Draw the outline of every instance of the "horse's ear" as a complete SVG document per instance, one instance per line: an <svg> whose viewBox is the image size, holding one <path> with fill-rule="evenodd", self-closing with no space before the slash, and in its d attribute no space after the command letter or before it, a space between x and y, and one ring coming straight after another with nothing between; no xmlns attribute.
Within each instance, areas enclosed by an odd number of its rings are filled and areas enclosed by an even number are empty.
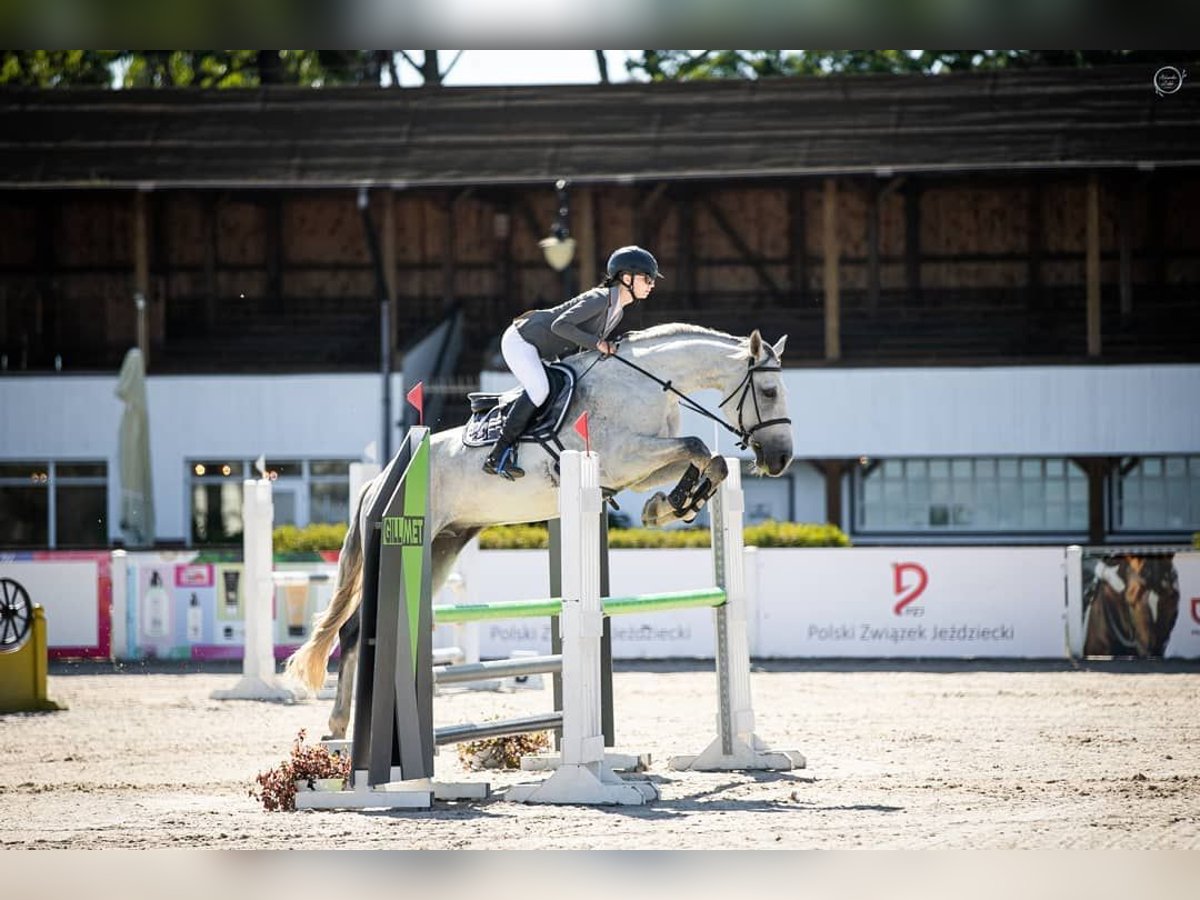
<svg viewBox="0 0 1200 900"><path fill-rule="evenodd" d="M751 334L749 340L749 353L751 364L755 363L758 359L762 349L762 336L757 328Z"/></svg>
<svg viewBox="0 0 1200 900"><path fill-rule="evenodd" d="M785 334L772 348L776 357L781 359L785 346L788 335Z"/></svg>

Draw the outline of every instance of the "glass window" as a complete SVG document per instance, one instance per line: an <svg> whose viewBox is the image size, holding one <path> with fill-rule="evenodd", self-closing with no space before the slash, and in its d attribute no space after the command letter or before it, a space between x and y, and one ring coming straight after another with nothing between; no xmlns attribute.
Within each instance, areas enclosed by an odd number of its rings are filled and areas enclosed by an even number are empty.
<svg viewBox="0 0 1200 900"><path fill-rule="evenodd" d="M59 484L56 491L55 521L56 525L56 547L99 548L108 546L107 511L107 487L101 486Z"/></svg>
<svg viewBox="0 0 1200 900"><path fill-rule="evenodd" d="M1114 476L1113 493L1114 522L1116 531L1186 534L1200 529L1200 457L1192 456L1130 458L1122 461Z"/></svg>
<svg viewBox="0 0 1200 900"><path fill-rule="evenodd" d="M109 542L107 518L107 463L100 461L34 461L0 461L0 546L53 548L58 547L107 547Z"/></svg>
<svg viewBox="0 0 1200 900"><path fill-rule="evenodd" d="M1066 459L958 458L950 459L886 460L880 466L856 468L853 478L854 529L861 533L894 531L956 533L1086 532L1087 525L1087 484L1085 475Z"/></svg>
<svg viewBox="0 0 1200 900"><path fill-rule="evenodd" d="M310 462L310 471L313 476L344 476L348 478L350 461L348 460L314 460Z"/></svg>
<svg viewBox="0 0 1200 900"><path fill-rule="evenodd" d="M349 521L349 485L348 481L313 483L310 487L309 518L311 523L340 523Z"/></svg>
<svg viewBox="0 0 1200 900"><path fill-rule="evenodd" d="M303 464L299 461L290 460L280 461L276 461L268 459L266 462L266 466L268 477L277 478L297 478L303 476ZM257 472L255 469L255 477L257 477Z"/></svg>
<svg viewBox="0 0 1200 900"><path fill-rule="evenodd" d="M0 484L0 546L17 547L49 547L49 492L45 487L36 485L21 486Z"/></svg>
<svg viewBox="0 0 1200 900"><path fill-rule="evenodd" d="M274 460L267 458L267 475L278 483L273 487L275 525L292 524L302 527L316 523L339 523L349 521L349 469L351 460L322 459L318 460ZM186 467L191 499L191 541L193 545L238 543L242 537L242 479L257 476L252 460L201 459L188 462Z"/></svg>

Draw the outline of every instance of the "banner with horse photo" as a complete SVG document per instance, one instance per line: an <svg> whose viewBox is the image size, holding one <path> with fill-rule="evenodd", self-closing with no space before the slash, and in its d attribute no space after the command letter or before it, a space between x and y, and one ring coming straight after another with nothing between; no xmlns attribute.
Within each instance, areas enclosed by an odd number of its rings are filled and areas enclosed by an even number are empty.
<svg viewBox="0 0 1200 900"><path fill-rule="evenodd" d="M1083 655L1143 658L1200 658L1200 553L1147 550L1089 550L1082 555L1082 575Z"/></svg>

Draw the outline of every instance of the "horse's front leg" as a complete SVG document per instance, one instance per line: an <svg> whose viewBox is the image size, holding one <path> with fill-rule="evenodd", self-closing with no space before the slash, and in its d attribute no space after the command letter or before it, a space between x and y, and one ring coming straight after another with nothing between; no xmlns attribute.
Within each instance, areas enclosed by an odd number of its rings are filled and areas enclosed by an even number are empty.
<svg viewBox="0 0 1200 900"><path fill-rule="evenodd" d="M697 437L678 438L644 438L630 449L627 458L637 461L645 467L645 472L627 485L630 489L639 491L678 481L669 494L658 492L644 505L642 523L650 528L680 519L691 522L727 475L727 466L723 457L711 454L706 444Z"/></svg>
<svg viewBox="0 0 1200 900"><path fill-rule="evenodd" d="M676 486L667 494L658 491L644 506L642 517L643 525L649 527L660 526L678 518L688 524L693 522L701 510L715 493L728 474L728 466L723 456L713 455L702 468L693 463L689 464Z"/></svg>

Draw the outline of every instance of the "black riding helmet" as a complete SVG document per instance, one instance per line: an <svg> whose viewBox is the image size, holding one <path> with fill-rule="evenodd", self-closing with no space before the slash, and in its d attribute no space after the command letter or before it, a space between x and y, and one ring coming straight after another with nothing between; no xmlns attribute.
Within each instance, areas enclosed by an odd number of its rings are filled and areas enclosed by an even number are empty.
<svg viewBox="0 0 1200 900"><path fill-rule="evenodd" d="M613 279L621 272L628 272L634 274L642 274L659 280L664 277L658 268L655 257L647 251L635 245L631 245L619 248L612 253L607 264L607 275Z"/></svg>

